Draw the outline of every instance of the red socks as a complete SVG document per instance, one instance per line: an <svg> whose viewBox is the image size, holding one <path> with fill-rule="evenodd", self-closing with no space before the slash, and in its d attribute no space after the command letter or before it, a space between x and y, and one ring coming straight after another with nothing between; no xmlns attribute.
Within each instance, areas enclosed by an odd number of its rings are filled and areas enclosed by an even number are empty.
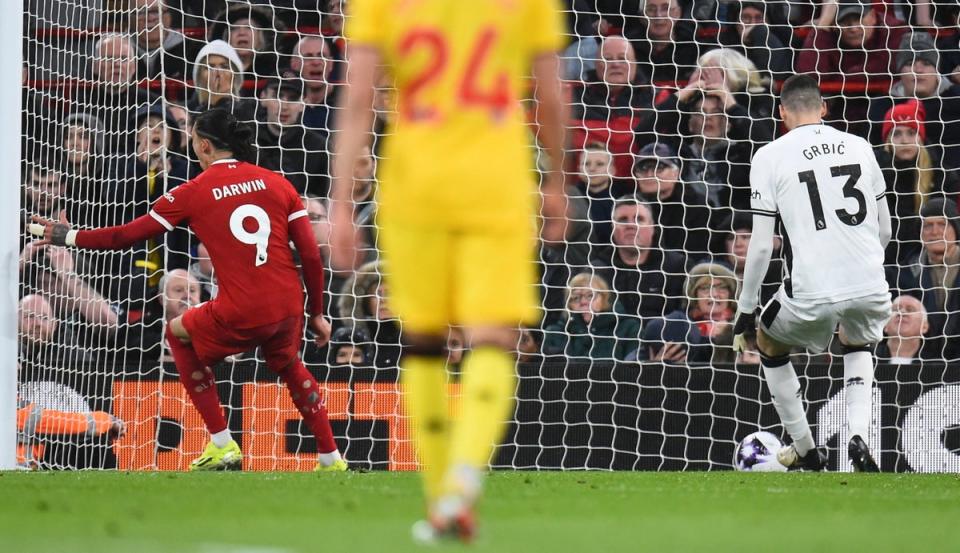
<svg viewBox="0 0 960 553"><path fill-rule="evenodd" d="M185 344L172 334L168 327L166 331L167 342L173 355L180 379L196 409L200 414L209 432L214 434L227 428L227 423L221 406L212 371L203 365L190 344ZM338 450L329 422L321 391L316 380L304 366L299 358L294 358L293 363L279 373L286 385L297 408L316 438L319 453L329 453Z"/></svg>
<svg viewBox="0 0 960 553"><path fill-rule="evenodd" d="M285 369L278 372L285 383L291 395L292 400L316 438L319 453L329 453L337 450L337 445L334 439L321 391L316 380L305 367L299 358L295 357L293 362Z"/></svg>
<svg viewBox="0 0 960 553"><path fill-rule="evenodd" d="M213 373L209 368L203 365L190 344L185 344L172 334L169 325L165 332L168 345L174 358L179 377L193 404L201 416L209 432L214 434L227 428L227 424L220 402Z"/></svg>

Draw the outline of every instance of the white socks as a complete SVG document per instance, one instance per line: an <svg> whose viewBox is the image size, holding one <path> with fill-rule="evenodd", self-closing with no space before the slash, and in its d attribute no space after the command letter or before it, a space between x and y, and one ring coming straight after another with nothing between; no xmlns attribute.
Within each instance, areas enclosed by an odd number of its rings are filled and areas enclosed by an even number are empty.
<svg viewBox="0 0 960 553"><path fill-rule="evenodd" d="M342 457L338 449L328 453L320 453L318 456L318 460L321 466L325 467L333 465L336 462L342 460Z"/></svg>
<svg viewBox="0 0 960 553"><path fill-rule="evenodd" d="M225 429L221 431L211 435L211 439L215 446L219 448L222 448L228 445L232 439L229 429Z"/></svg>
<svg viewBox="0 0 960 553"><path fill-rule="evenodd" d="M783 426L791 437L796 451L801 457L816 447L806 417L805 410L800 395L800 386L798 378L792 365L788 359L785 364L777 367L768 367L764 361L762 365L763 370L774 406L781 420Z"/></svg>
<svg viewBox="0 0 960 553"><path fill-rule="evenodd" d="M864 441L869 442L869 429L871 416L872 388L874 376L873 360L870 351L857 351L848 353L843 356L848 426L851 438L855 435L859 435Z"/></svg>

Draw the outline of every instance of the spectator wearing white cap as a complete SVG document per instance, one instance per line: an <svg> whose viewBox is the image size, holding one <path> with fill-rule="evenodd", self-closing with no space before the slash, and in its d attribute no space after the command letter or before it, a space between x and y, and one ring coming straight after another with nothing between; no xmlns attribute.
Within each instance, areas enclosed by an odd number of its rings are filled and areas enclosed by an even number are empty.
<svg viewBox="0 0 960 553"><path fill-rule="evenodd" d="M240 98L240 94L243 83L242 63L235 49L223 40L214 40L202 48L197 55L193 69L194 93L187 105L188 111L194 116L215 107L224 109L230 112L242 122L252 122L255 118L256 105L254 101Z"/></svg>

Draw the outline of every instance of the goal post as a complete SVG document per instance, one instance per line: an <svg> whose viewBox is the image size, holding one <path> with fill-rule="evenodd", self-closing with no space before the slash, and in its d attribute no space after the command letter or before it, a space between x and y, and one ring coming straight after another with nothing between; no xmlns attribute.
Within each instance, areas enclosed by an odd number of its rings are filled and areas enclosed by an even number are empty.
<svg viewBox="0 0 960 553"><path fill-rule="evenodd" d="M19 294L19 237L22 231L20 227L20 156L12 153L21 151L20 125L23 108L21 94L23 83L22 54L23 42L23 0L11 0L0 7L0 51L5 52L0 58L0 122L0 150L6 153L0 157L0 172L4 182L0 189L0 368L0 461L0 470L10 470L16 466L16 431L18 344L17 306Z"/></svg>

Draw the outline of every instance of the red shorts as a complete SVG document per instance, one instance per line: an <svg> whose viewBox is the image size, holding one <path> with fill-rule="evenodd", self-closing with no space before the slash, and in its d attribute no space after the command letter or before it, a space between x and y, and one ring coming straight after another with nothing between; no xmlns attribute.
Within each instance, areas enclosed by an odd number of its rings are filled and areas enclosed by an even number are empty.
<svg viewBox="0 0 960 553"><path fill-rule="evenodd" d="M252 350L260 346L268 368L275 370L283 369L298 357L302 340L303 316L292 316L278 322L247 329L235 328L215 314L214 302L208 302L189 309L183 314L182 322L190 336L191 343L200 360L204 365L211 366L221 361L227 356Z"/></svg>

